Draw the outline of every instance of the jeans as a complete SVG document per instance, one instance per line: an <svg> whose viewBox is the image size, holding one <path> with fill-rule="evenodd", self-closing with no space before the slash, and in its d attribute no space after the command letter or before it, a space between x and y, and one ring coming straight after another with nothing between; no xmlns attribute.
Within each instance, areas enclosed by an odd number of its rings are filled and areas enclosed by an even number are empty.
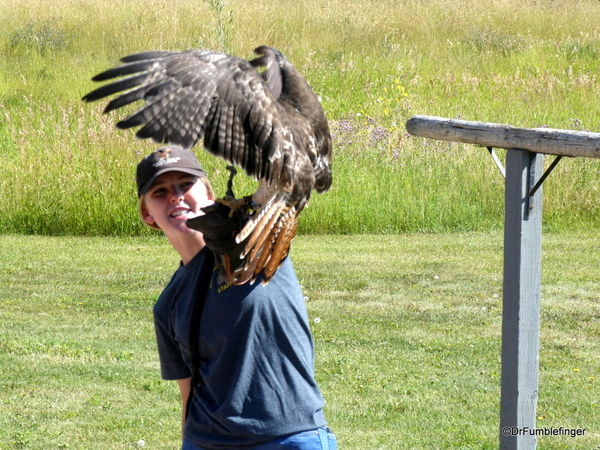
<svg viewBox="0 0 600 450"><path fill-rule="evenodd" d="M337 444L335 436L328 427L303 432L283 437L261 444L256 447L246 448L249 450L337 450ZM182 450L204 450L184 439L183 442Z"/></svg>

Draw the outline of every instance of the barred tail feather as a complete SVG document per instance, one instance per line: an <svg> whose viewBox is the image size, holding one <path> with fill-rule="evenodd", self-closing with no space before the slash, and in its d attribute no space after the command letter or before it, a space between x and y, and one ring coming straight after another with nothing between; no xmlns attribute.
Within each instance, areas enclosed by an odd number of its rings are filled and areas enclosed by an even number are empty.
<svg viewBox="0 0 600 450"><path fill-rule="evenodd" d="M283 194L280 194L273 197L257 212L256 216L249 220L244 227L236 237L236 242L240 243L250 236L258 226L264 225L265 222L275 213L275 209L280 203L283 198Z"/></svg>
<svg viewBox="0 0 600 450"><path fill-rule="evenodd" d="M269 260L263 270L263 278L262 283L264 284L268 283L289 253L292 239L295 237L297 229L297 218L293 217L280 232L277 237L275 244L273 246L273 251Z"/></svg>
<svg viewBox="0 0 600 450"><path fill-rule="evenodd" d="M260 249L266 241L268 236L272 233L274 228L280 219L280 215L285 206L284 204L280 203L274 205L273 212L264 216L264 219L258 223L248 241L245 249L241 256L244 257L250 252L250 258L255 257Z"/></svg>
<svg viewBox="0 0 600 450"><path fill-rule="evenodd" d="M258 212L258 217L252 220L238 235L238 239L244 248L240 255L241 261L230 261L228 256L222 262L228 281L234 284L242 284L249 281L254 282L258 276L262 273L262 283L267 284L288 254L292 240L296 233L297 225L296 210L286 205L284 196L280 195L268 202L267 207ZM243 240L239 239L242 234Z"/></svg>

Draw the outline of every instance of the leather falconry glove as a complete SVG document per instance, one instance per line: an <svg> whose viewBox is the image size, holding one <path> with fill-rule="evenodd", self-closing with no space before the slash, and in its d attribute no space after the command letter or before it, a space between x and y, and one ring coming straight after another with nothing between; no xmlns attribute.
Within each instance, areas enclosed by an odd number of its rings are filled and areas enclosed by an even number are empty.
<svg viewBox="0 0 600 450"><path fill-rule="evenodd" d="M229 207L221 203L217 202L209 206L201 209L205 214L188 220L186 224L190 228L199 231L203 234L204 240L207 246L217 255L226 255L232 253L239 247L237 257L244 247L243 243L236 243L235 238L242 229L247 221L249 217L240 211L234 211L233 217L229 217L231 211Z"/></svg>

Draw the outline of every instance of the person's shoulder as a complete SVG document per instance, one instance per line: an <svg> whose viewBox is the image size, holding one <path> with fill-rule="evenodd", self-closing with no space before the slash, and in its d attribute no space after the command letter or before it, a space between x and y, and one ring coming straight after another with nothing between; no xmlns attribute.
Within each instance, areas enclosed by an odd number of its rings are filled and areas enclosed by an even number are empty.
<svg viewBox="0 0 600 450"><path fill-rule="evenodd" d="M291 260L288 255L269 282L264 287L270 291L282 291L289 295L295 294L301 296L301 288Z"/></svg>
<svg viewBox="0 0 600 450"><path fill-rule="evenodd" d="M284 259L281 265L277 270L272 278L271 282L275 281L275 285L282 282L287 283L292 282L297 283L297 277L290 257L289 256Z"/></svg>
<svg viewBox="0 0 600 450"><path fill-rule="evenodd" d="M179 268L186 272L197 272L203 267L205 262L211 263L214 261L214 257L212 256L212 252L207 248L209 247L205 247L199 251L186 265L183 265ZM210 261L206 259L209 257Z"/></svg>
<svg viewBox="0 0 600 450"><path fill-rule="evenodd" d="M160 303L170 304L192 289L199 281L207 254L204 250L200 250L186 265L180 264L169 282L160 295L158 301ZM213 267L211 266L211 272Z"/></svg>

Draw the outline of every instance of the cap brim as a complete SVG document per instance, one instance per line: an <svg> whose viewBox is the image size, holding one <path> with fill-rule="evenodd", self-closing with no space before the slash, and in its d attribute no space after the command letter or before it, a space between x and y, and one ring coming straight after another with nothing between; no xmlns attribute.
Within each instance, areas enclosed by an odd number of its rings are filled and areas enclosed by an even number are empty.
<svg viewBox="0 0 600 450"><path fill-rule="evenodd" d="M147 193L147 192L155 181L159 177L165 173L170 172L181 172L196 176L200 178L206 177L206 173L202 170L190 168L167 167L159 171L155 174L139 189L138 193L138 197Z"/></svg>

